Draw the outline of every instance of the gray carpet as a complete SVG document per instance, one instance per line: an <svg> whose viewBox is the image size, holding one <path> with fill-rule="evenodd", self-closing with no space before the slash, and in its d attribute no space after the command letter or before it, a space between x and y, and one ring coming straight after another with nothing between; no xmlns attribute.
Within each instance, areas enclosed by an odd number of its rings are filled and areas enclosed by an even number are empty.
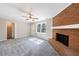
<svg viewBox="0 0 79 59"><path fill-rule="evenodd" d="M59 54L53 49L55 48L52 48L48 42L44 40L38 39L40 38L33 37L29 37L27 38L14 39L10 39L5 41L1 41L0 44L0 56L58 56Z"/></svg>

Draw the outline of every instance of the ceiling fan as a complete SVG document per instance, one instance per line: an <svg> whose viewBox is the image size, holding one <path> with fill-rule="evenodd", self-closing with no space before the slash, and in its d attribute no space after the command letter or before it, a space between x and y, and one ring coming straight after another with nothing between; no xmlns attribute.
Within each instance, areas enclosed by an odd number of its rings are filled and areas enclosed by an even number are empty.
<svg viewBox="0 0 79 59"><path fill-rule="evenodd" d="M21 16L26 18L26 20L33 21L38 20L38 18L34 17L34 16L31 11L32 10L24 12L27 14L25 16Z"/></svg>

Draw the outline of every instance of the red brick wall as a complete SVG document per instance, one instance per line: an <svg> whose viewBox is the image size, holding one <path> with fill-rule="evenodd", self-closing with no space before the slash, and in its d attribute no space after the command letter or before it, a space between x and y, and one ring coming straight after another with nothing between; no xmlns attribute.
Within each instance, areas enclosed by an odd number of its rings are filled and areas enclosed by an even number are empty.
<svg viewBox="0 0 79 59"><path fill-rule="evenodd" d="M79 4L77 3L71 5L63 11L53 18L53 25L55 26L66 25L71 24L75 24L79 23ZM64 34L65 35L69 35L69 48L75 49L75 50L79 51L79 29L58 29L60 30L56 29L58 30L54 29L53 32L53 38L56 38L56 33Z"/></svg>
<svg viewBox="0 0 79 59"><path fill-rule="evenodd" d="M67 8L52 19L54 19L53 23L54 21L54 24L52 25L56 26L63 25L72 24L79 23L79 4L73 4Z"/></svg>

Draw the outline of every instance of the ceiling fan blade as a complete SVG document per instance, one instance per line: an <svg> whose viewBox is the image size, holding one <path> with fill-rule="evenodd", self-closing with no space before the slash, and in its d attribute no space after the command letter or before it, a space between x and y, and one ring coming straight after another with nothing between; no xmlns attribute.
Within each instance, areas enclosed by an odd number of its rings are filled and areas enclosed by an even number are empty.
<svg viewBox="0 0 79 59"><path fill-rule="evenodd" d="M30 19L25 19L28 20Z"/></svg>
<svg viewBox="0 0 79 59"><path fill-rule="evenodd" d="M21 16L27 18L29 17L27 16Z"/></svg>
<svg viewBox="0 0 79 59"><path fill-rule="evenodd" d="M36 19L37 20L39 18L33 18L31 19Z"/></svg>

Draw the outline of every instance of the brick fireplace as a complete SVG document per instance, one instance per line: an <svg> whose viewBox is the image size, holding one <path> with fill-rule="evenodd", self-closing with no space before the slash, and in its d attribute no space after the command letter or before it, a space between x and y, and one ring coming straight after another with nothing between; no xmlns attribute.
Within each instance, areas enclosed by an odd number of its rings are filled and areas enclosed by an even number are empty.
<svg viewBox="0 0 79 59"><path fill-rule="evenodd" d="M79 55L79 28L74 28L70 29L68 28L64 29L60 28L61 29L51 29L53 30L52 35L52 39L50 40L51 46L52 44L54 48L62 55ZM54 17L52 21L53 21L53 25L54 27L58 26L62 26L65 25L63 26L68 25L72 24L70 25L75 24L79 24L79 11L78 13L79 9L79 4L78 3L74 3L60 13L56 16ZM58 41L57 38L57 33L58 33L62 36L64 36L64 39L68 37L68 44L66 44L62 42L60 41L62 40ZM62 38L61 37L61 39L62 39Z"/></svg>

